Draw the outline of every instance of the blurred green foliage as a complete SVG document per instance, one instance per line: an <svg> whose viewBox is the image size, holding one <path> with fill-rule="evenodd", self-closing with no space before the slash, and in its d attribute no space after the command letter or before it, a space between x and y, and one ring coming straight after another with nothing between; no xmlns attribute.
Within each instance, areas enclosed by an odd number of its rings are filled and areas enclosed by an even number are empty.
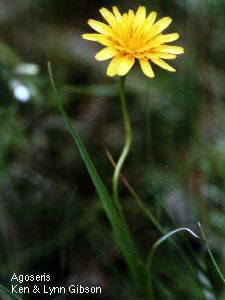
<svg viewBox="0 0 225 300"><path fill-rule="evenodd" d="M47 72L47 60L52 62L58 87L62 95L67 112L75 123L109 189L113 170L106 156L105 147L109 149L113 157L117 158L123 143L123 134L116 79L107 78L105 74L106 64L94 61L94 55L100 47L81 39L81 33L88 32L87 19L98 16L98 7L117 5L125 10L131 6L130 1L54 1L30 0L12 1L2 0L0 6L0 203L0 231L1 247L0 274L1 284L10 287L10 277L14 271L22 274L51 273L54 285L67 284L72 280L76 282L102 286L103 294L91 299L133 299L131 283L119 252L114 243L110 228L89 177L55 108L55 100L51 89ZM224 36L225 14L225 2L218 0L160 1L132 1L132 9L143 3L150 10L158 10L159 16L170 15L173 19L172 29L181 33L180 43L185 49L185 54L175 62L177 73L173 75L157 68L155 80L149 80L137 69L127 77L127 89L129 108L134 134L133 149L124 170L129 182L166 231L186 225L198 233L197 222L201 222L206 231L213 252L224 274L225 244L225 94L224 90L225 70L225 43ZM181 234L176 239L189 261L187 266L172 244L164 244L157 253L153 267L153 282L158 300L187 299L197 300L224 299L225 291L202 242ZM126 187L121 184L121 192L128 221L143 254L147 254L151 246L161 235L139 210Z"/></svg>

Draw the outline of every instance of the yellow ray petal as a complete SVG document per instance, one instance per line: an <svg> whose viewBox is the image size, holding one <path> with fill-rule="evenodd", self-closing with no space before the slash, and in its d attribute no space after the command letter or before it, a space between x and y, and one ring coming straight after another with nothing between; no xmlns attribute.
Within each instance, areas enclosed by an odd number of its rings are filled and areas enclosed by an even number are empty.
<svg viewBox="0 0 225 300"><path fill-rule="evenodd" d="M141 59L139 60L141 68L143 72L147 77L154 78L154 76L155 76L151 66L148 60L149 59L143 58L145 59Z"/></svg>
<svg viewBox="0 0 225 300"><path fill-rule="evenodd" d="M117 74L118 66L118 65L120 61L120 57L119 55L114 57L113 58L110 62L107 69L107 75L111 77L115 76Z"/></svg>
<svg viewBox="0 0 225 300"><path fill-rule="evenodd" d="M123 21L121 23L121 27L118 29L121 30L122 28L122 34L123 32L124 39L126 39L130 37L131 37L133 28L134 18L135 18L134 11L129 9L128 14L124 14Z"/></svg>
<svg viewBox="0 0 225 300"><path fill-rule="evenodd" d="M149 34L151 31L151 29L156 18L157 14L158 13L154 12L155 11L151 12L147 18L145 23L144 26L138 28L141 30L135 32L135 39L140 43L141 41L141 45L144 45L149 39ZM150 37L151 39L151 36Z"/></svg>
<svg viewBox="0 0 225 300"><path fill-rule="evenodd" d="M146 18L146 8L144 6L140 6L137 11L135 15L135 25L142 25Z"/></svg>
<svg viewBox="0 0 225 300"><path fill-rule="evenodd" d="M120 21L122 19L122 15L121 14L116 6L113 6L113 12L117 20Z"/></svg>
<svg viewBox="0 0 225 300"><path fill-rule="evenodd" d="M177 33L173 33L169 34L161 35L156 38L161 44L169 42L172 42L178 39L179 38L179 34Z"/></svg>
<svg viewBox="0 0 225 300"><path fill-rule="evenodd" d="M151 53L145 53L145 57L149 58L150 59L155 58L170 59L175 59L176 57L176 55L172 54L164 53L156 52L158 53L153 53L149 52Z"/></svg>
<svg viewBox="0 0 225 300"><path fill-rule="evenodd" d="M127 21L130 27L130 31L132 28L135 16L135 15L133 10L129 10L128 12L128 16Z"/></svg>
<svg viewBox="0 0 225 300"><path fill-rule="evenodd" d="M82 37L84 39L92 41L98 42L105 46L109 46L112 45L112 41L109 40L107 36L100 34L95 34L92 33L88 34L83 34Z"/></svg>
<svg viewBox="0 0 225 300"><path fill-rule="evenodd" d="M166 59L175 59L177 56L173 54L165 53L159 53L158 56L159 58Z"/></svg>
<svg viewBox="0 0 225 300"><path fill-rule="evenodd" d="M146 20L148 25L148 26L152 26L155 21L156 17L157 17L157 13L154 11L152 11L148 16Z"/></svg>
<svg viewBox="0 0 225 300"><path fill-rule="evenodd" d="M168 64L161 59L159 58L151 58L151 61L162 68L171 72L176 72L176 70Z"/></svg>
<svg viewBox="0 0 225 300"><path fill-rule="evenodd" d="M134 13L134 11L130 9L128 13L129 18L131 18L133 20L135 16Z"/></svg>
<svg viewBox="0 0 225 300"><path fill-rule="evenodd" d="M128 34L129 36L129 33L131 29L130 19L127 13L124 13L122 17L121 28L122 32L119 32L123 34L124 41L125 39L126 41Z"/></svg>
<svg viewBox="0 0 225 300"><path fill-rule="evenodd" d="M171 34L163 35L161 34L157 36L154 38L150 38L150 41L144 43L146 44L141 48L139 48L139 51L147 51L147 50L159 47L161 45L166 42L171 42L177 40L179 38L179 34L177 33L173 33Z"/></svg>
<svg viewBox="0 0 225 300"><path fill-rule="evenodd" d="M96 54L95 59L99 61L103 61L111 58L117 55L118 52L114 49L116 48L107 47L103 49Z"/></svg>
<svg viewBox="0 0 225 300"><path fill-rule="evenodd" d="M114 15L107 9L103 7L104 8L102 8L99 10L104 19L106 20L111 27L114 27L116 24L116 20Z"/></svg>
<svg viewBox="0 0 225 300"><path fill-rule="evenodd" d="M152 27L151 31L149 35L152 36L156 35L160 33L165 29L171 24L172 20L170 17L165 17L161 19L155 23Z"/></svg>
<svg viewBox="0 0 225 300"><path fill-rule="evenodd" d="M89 33L91 34L82 34L82 38L88 40L93 41L97 41L96 35L98 34Z"/></svg>
<svg viewBox="0 0 225 300"><path fill-rule="evenodd" d="M156 39L153 39L148 42L145 42L144 46L138 49L138 51L142 52L149 51L155 48L156 48L162 44Z"/></svg>
<svg viewBox="0 0 225 300"><path fill-rule="evenodd" d="M143 29L145 24L146 16L146 8L144 6L140 6L137 11L135 15L131 26L131 30L133 37L134 40L138 41L138 40L142 34L143 33Z"/></svg>
<svg viewBox="0 0 225 300"><path fill-rule="evenodd" d="M174 54L180 54L184 53L184 49L183 48L178 46L163 45L161 46L156 49L153 50L156 52L160 52Z"/></svg>
<svg viewBox="0 0 225 300"><path fill-rule="evenodd" d="M133 66L135 62L135 59L133 57L125 56L121 56L120 59L118 66L117 73L119 76L123 76L127 74Z"/></svg>
<svg viewBox="0 0 225 300"><path fill-rule="evenodd" d="M113 33L111 28L107 25L101 22L91 19L88 22L88 23L93 29L102 34L107 36L111 36L112 34Z"/></svg>

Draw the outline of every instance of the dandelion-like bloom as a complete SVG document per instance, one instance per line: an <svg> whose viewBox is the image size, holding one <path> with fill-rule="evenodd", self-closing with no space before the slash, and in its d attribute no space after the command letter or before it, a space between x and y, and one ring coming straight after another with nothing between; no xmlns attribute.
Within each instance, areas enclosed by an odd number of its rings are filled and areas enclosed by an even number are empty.
<svg viewBox="0 0 225 300"><path fill-rule="evenodd" d="M163 31L171 24L172 20L170 17L165 17L155 22L157 13L153 11L147 17L146 13L146 9L144 6L140 6L135 14L133 10L129 10L127 13L121 14L117 7L113 6L113 12L111 12L105 8L100 8L100 13L107 23L107 24L91 19L87 22L97 33L83 34L82 38L97 42L105 46L106 47L96 54L95 58L99 61L103 61L112 58L107 69L107 75L112 77L116 75L123 76L127 74L133 66L137 58L139 62L142 70L145 75L151 78L155 77L151 66L151 62L171 72L177 71L163 60L166 59L175 59L177 55L183 53L184 51L182 47L168 45L167 43L173 42L179 38L179 33L162 34Z"/></svg>

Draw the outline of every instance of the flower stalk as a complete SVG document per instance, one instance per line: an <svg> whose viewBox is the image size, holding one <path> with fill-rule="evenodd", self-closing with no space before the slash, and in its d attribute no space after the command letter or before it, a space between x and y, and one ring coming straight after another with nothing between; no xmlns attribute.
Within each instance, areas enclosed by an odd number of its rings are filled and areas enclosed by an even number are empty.
<svg viewBox="0 0 225 300"><path fill-rule="evenodd" d="M132 130L128 111L126 95L125 88L125 84L126 76L121 76L119 81L120 93L120 102L123 120L124 126L125 136L125 140L123 148L119 158L115 166L112 183L113 191L113 197L117 210L125 224L127 224L123 213L122 206L120 201L119 192L119 180L122 168L130 151L131 146L132 142ZM136 265L138 274L137 283L139 282L138 289L137 294L138 292L139 297L143 297L147 300L147 299L152 300L152 292L150 288L150 284L148 280L149 277L147 268L144 265L140 257L138 262L137 260Z"/></svg>
<svg viewBox="0 0 225 300"><path fill-rule="evenodd" d="M125 134L125 142L120 156L115 167L114 173L113 176L113 194L115 203L121 215L123 215L122 210L122 209L119 198L118 185L121 170L129 153L132 141L132 131L130 123L129 115L127 105L125 90L125 76L121 77L120 78L120 101L122 114L123 118Z"/></svg>

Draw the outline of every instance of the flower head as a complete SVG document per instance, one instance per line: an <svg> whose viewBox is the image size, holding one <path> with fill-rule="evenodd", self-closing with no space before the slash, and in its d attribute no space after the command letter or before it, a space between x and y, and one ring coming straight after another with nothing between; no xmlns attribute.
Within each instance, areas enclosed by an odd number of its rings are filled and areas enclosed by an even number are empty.
<svg viewBox="0 0 225 300"><path fill-rule="evenodd" d="M122 15L116 6L114 6L111 12L105 8L100 8L100 13L107 23L108 24L91 19L87 23L98 33L83 34L82 38L97 42L105 46L101 51L96 54L95 59L101 61L111 59L107 69L107 75L112 77L116 75L123 76L127 74L133 66L136 60L138 60L142 70L145 75L151 78L155 76L151 66L151 62L171 72L177 71L163 60L166 59L175 59L177 55L183 53L184 51L182 47L168 45L167 43L173 42L179 38L179 33L162 34L163 31L169 26L172 21L171 17L165 17L155 22L157 14L153 11L147 17L146 13L146 9L144 6L140 6L135 14L134 10L130 10Z"/></svg>

